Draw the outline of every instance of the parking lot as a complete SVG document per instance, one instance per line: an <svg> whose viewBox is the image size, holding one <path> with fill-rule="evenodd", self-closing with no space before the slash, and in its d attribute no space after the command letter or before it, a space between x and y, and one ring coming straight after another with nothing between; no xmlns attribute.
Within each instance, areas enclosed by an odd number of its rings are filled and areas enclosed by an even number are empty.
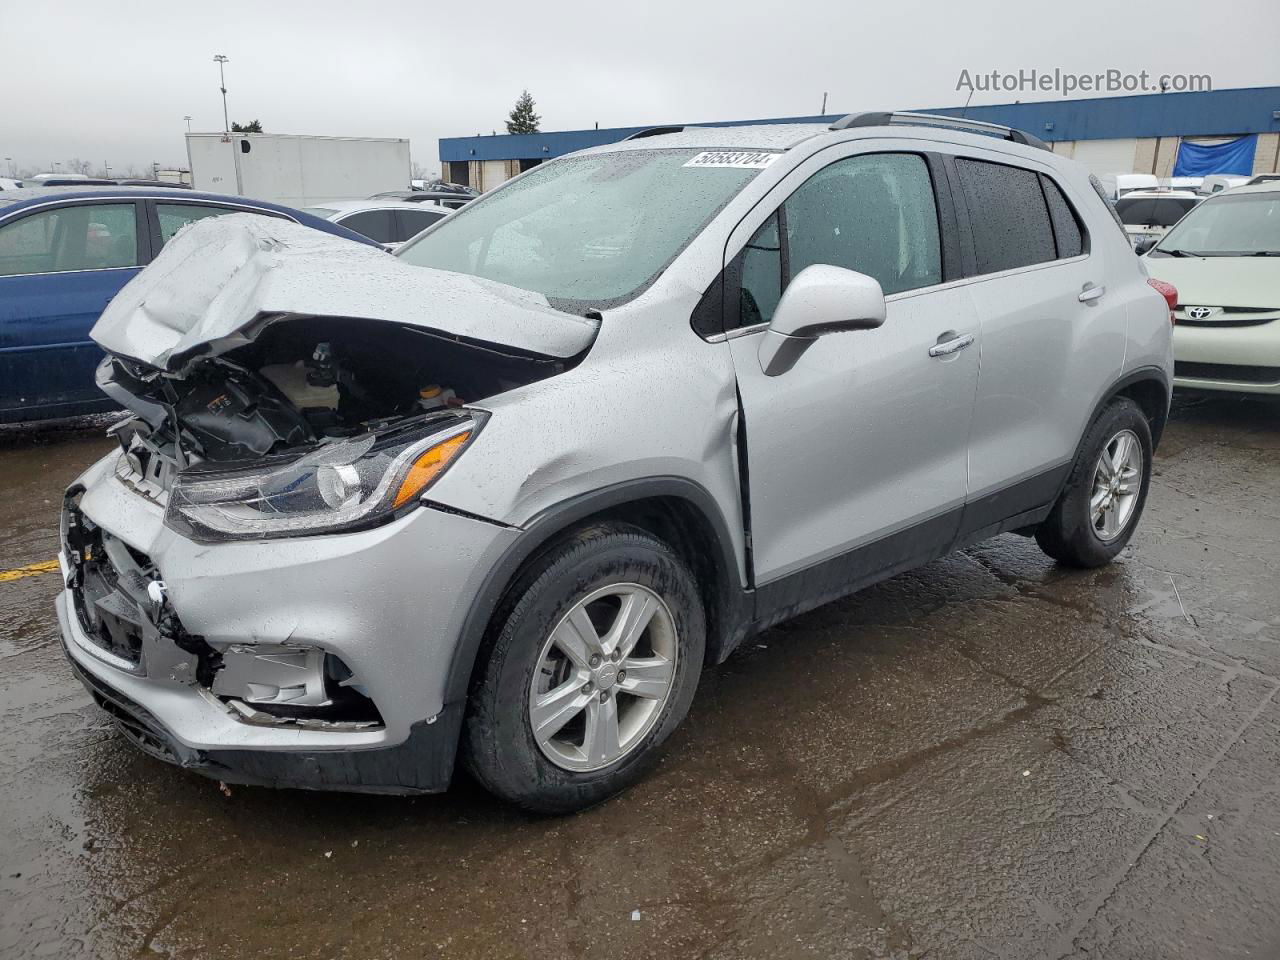
<svg viewBox="0 0 1280 960"><path fill-rule="evenodd" d="M441 797L406 799L226 788L143 757L115 733L64 664L53 609L57 506L62 488L108 446L100 422L5 431L0 444L0 770L0 956L455 957L1275 957L1280 950L1280 405L1257 399L1203 396L1180 397L1158 455L1152 496L1133 544L1113 566L1086 573L1054 567L1031 542L1008 534L768 631L704 678L690 718L674 736L655 775L621 797L573 818L541 819L514 813L465 781Z"/></svg>

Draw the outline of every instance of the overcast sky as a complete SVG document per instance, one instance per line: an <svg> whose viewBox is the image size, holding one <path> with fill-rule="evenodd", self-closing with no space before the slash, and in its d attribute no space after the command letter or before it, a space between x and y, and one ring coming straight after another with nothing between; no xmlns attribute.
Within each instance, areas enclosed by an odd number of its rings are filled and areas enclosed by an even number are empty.
<svg viewBox="0 0 1280 960"><path fill-rule="evenodd" d="M1132 3L1074 0L1047 5L1001 0L958 2L822 0L722 3L662 0L634 3L483 0L467 3L364 1L146 3L64 0L56 4L13 4L1 19L8 37L0 69L0 156L39 170L74 157L121 167L185 164L184 114L197 132L223 128L215 53L226 54L230 119L260 119L268 132L408 137L415 161L438 170L438 137L498 132L522 87L534 95L544 130L814 114L828 90L830 111L960 105L968 92L955 89L960 72L1022 69L1211 74L1215 89L1279 84L1280 3L1275 0L1239 0L1211 5L1195 0ZM973 103L1057 98L1057 94L976 94Z"/></svg>

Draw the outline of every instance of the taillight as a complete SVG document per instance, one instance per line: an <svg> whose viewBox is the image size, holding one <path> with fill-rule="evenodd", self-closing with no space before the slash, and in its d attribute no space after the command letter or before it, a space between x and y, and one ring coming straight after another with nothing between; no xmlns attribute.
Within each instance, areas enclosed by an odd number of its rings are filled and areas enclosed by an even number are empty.
<svg viewBox="0 0 1280 960"><path fill-rule="evenodd" d="M1168 306L1170 323L1176 325L1175 311L1178 301L1178 292L1174 285L1165 281L1153 278L1148 278L1147 283L1163 296Z"/></svg>

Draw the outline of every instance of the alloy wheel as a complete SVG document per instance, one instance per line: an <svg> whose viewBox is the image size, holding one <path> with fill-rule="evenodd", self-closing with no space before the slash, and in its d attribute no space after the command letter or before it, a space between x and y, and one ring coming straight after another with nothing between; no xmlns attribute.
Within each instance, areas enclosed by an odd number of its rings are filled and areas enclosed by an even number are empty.
<svg viewBox="0 0 1280 960"><path fill-rule="evenodd" d="M529 719L534 738L543 754L557 767L587 773L607 767L635 749L656 723L673 689L678 653L678 638L674 620L662 597L641 584L629 583L603 586L578 601L551 631L540 651L529 694Z"/></svg>
<svg viewBox="0 0 1280 960"><path fill-rule="evenodd" d="M1107 542L1115 539L1124 531L1135 514L1143 476L1143 453L1141 443L1133 431L1125 429L1114 435L1103 448L1095 467L1089 509L1094 532L1100 540Z"/></svg>

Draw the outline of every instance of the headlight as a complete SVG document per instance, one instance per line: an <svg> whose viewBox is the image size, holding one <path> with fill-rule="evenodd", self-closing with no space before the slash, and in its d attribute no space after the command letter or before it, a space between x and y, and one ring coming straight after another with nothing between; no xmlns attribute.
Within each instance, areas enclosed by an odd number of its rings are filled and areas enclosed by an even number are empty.
<svg viewBox="0 0 1280 960"><path fill-rule="evenodd" d="M180 474L173 485L166 513L165 524L193 540L207 541L254 539L329 533L377 525L413 508L422 493L459 454L479 427L471 420L423 438L419 431L407 435L404 429L328 443L295 460L243 471L210 473L199 469Z"/></svg>

